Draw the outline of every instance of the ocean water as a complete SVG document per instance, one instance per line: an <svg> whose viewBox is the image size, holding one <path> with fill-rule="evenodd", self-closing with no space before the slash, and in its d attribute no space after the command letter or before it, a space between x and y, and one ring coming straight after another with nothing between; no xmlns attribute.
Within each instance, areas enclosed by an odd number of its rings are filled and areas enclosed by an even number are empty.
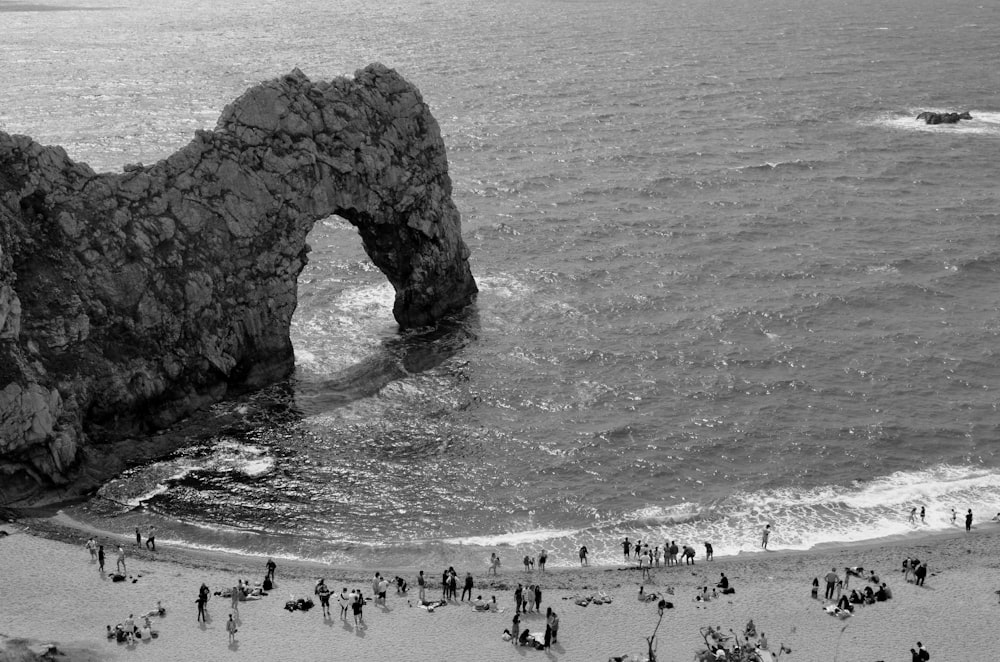
<svg viewBox="0 0 1000 662"><path fill-rule="evenodd" d="M391 315L392 289L364 254L355 230L338 217L316 223L292 331L297 365L293 380L206 413L243 419L203 443L122 474L69 514L117 531L156 523L159 542L359 565L481 564L496 549L508 565L548 548L552 565L576 565L576 548L586 543L595 564L616 562L624 535L653 543L712 541L718 555L757 551L761 527L771 523L773 550L952 528L951 510L973 509L979 526L1000 509L1000 369L1000 215L998 203L1000 4L912 2L534 0L508 3L289 0L230 2L39 2L49 11L0 11L0 129L57 145L101 171L165 157L215 122L222 107L251 85L298 67L313 79L349 74L374 60L393 67L418 86L441 125L480 295L473 309L432 332L400 334ZM974 120L929 127L913 119L922 110L970 110ZM926 523L908 523L910 508L927 507Z"/></svg>

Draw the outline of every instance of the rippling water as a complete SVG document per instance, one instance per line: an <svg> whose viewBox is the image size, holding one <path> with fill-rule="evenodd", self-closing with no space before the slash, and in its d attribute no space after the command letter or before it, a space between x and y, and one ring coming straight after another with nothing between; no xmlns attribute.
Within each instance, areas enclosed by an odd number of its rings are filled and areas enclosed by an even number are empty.
<svg viewBox="0 0 1000 662"><path fill-rule="evenodd" d="M538 1L483 5L450 0L404 3L251 2L216 8L202 3L125 1L87 11L4 12L0 44L0 128L58 145L100 170L162 158L214 123L223 105L254 83L298 67L314 79L344 74L377 60L397 69L418 86L441 124L480 294L475 310L430 334L399 334L391 315L392 289L364 255L354 228L336 217L316 224L293 327L297 369L292 382L214 409L244 419L206 442L115 479L75 515L121 529L156 521L163 542L326 559L339 564L477 562L499 546L508 561L546 546L554 564L575 563L575 547L586 543L598 562L613 562L621 539L713 541L718 555L752 550L765 521L773 524L772 547L799 547L907 532L910 507L927 505L927 529L948 528L952 507L985 518L1000 508L997 342L1000 257L996 155L1000 146L1000 70L992 64L1000 33L1000 5L914 2L648 2ZM926 126L913 119L920 110L969 110L975 119L952 126Z"/></svg>

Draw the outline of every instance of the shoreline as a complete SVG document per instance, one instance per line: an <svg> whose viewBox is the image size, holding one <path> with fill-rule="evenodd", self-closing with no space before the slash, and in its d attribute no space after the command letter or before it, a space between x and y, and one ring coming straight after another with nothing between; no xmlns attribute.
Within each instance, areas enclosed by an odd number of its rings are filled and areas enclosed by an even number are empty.
<svg viewBox="0 0 1000 662"><path fill-rule="evenodd" d="M603 660L628 653L635 661L645 650L645 639L657 625L657 605L636 599L639 586L673 602L656 634L660 660L689 659L703 643L698 628L711 625L740 631L751 617L777 652L780 643L791 647L799 660L827 659L837 649L844 660L902 659L918 639L927 645L936 659L974 659L992 644L992 633L981 623L990 610L1000 611L993 579L1000 564L1000 526L811 550L781 550L724 557L675 568L654 568L646 581L636 566L551 567L544 572L502 567L498 577L486 577L484 568L456 568L460 577L471 570L476 583L474 594L495 595L504 613L487 615L454 602L431 613L416 606L415 568L352 568L278 558L275 589L259 602L240 603L241 622L236 649L269 660L318 659L333 649L345 656L388 654L397 659L429 662L448 658L455 650L474 651L477 658L500 662L531 657L535 651L512 647L498 637L513 615L513 589L518 583L543 585L543 608L552 607L562 619L559 645L542 654L549 660ZM12 578L0 607L0 645L20 637L39 645L54 641L70 660L140 658L157 662L197 655L211 660L228 653L223 625L229 601L214 597L209 604L212 621L196 624L193 600L201 581L215 590L233 585L238 577L260 582L267 558L158 546L157 553L134 549L134 538L110 533L104 544L124 543L131 582L113 583L99 574L82 545L90 533L53 518L25 518L0 526L11 534L0 539L0 552ZM811 581L830 569L855 565L875 569L895 592L891 601L861 607L845 622L823 613L823 601L810 598ZM360 587L369 595L375 569L390 579L397 574L412 584L407 596L390 589L386 606L366 606L364 628L340 619L335 604L333 618L323 619L318 604L308 613L284 611L288 598L311 597L316 578L325 577L330 588ZM162 599L169 612L155 624L161 637L132 647L105 641L103 627L150 608ZM930 562L926 587L905 583L899 571L902 559L912 555ZM713 586L722 572L728 576L737 593L702 603L693 599L703 586ZM426 568L429 598L440 597L440 568ZM614 598L611 604L580 607L573 599L603 593ZM544 628L544 616L528 613L521 620L534 631ZM108 550L107 569L114 569L114 553Z"/></svg>

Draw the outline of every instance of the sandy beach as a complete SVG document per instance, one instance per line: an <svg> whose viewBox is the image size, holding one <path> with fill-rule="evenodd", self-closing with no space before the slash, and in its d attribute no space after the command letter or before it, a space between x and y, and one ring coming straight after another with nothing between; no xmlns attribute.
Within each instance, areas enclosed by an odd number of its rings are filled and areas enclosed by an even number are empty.
<svg viewBox="0 0 1000 662"><path fill-rule="evenodd" d="M53 643L71 660L223 660L247 654L258 660L385 659L421 661L554 659L603 661L618 655L644 660L645 642L658 621L657 604L637 599L642 575L634 566L536 569L527 573L509 557L497 577L487 577L485 568L456 568L461 577L470 570L476 579L476 595L496 596L503 613L482 613L456 602L430 612L418 606L415 585L406 596L390 588L386 607L367 604L363 628L341 619L334 603L332 618L324 618L318 604L308 612L284 610L286 600L312 596L315 579L324 576L332 589L359 587L369 593L373 572L404 576L414 586L418 568L346 569L277 559L276 587L262 600L241 603L237 643L230 645L225 628L230 600L212 596L207 624L196 623L195 597L202 581L215 591L234 585L238 578L261 581L267 559L159 547L157 553L135 549L135 539L102 532L96 536L108 553L106 570L115 568L114 546L120 541L127 551L128 581L114 582L100 572L83 545L90 534L55 518L5 523L0 549L5 580L0 591L0 643L7 646L0 659L28 659L13 650ZM996 575L1000 528L987 522L972 531L802 552L772 551L706 561L699 555L695 565L653 569L644 591L661 594L675 605L665 613L656 638L658 661L691 660L703 643L698 628L711 625L740 632L751 617L776 653L782 644L793 650L781 660L909 661L909 649L921 640L936 660L974 660L996 645L990 627L999 612ZM875 569L893 590L893 600L858 607L852 617L842 620L823 612L823 601L810 597L811 581L836 567L842 577L845 565ZM500 637L513 618L513 590L518 582L543 586L542 610L551 606L560 616L559 641L547 652L512 646ZM105 627L153 609L158 599L168 611L152 622L160 637L129 646L105 640ZM910 555L928 562L930 572L923 588L903 581L901 560ZM724 571L737 592L704 603L693 600L701 586L713 586ZM611 604L578 606L571 598L604 592L613 597ZM431 580L428 598L440 597L440 568L424 568ZM521 619L532 631L544 631L544 615L528 614Z"/></svg>

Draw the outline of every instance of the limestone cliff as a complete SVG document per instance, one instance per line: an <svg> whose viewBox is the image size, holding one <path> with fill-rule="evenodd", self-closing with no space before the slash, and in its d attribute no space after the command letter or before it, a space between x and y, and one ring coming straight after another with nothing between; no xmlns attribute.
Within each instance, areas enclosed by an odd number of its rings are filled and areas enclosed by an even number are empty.
<svg viewBox="0 0 1000 662"><path fill-rule="evenodd" d="M64 150L0 132L0 504L36 490L72 482L86 449L129 435L139 435L169 425L202 406L233 393L285 377L294 366L288 326L296 306L297 278L307 259L306 237L315 221L337 213L357 227L367 253L396 289L393 313L402 328L425 326L469 304L477 292L451 191L445 150L438 126L416 89L393 71L375 63L348 78L313 83L298 71L252 88L225 109L214 131L200 131L189 145L154 166L127 166L122 174L98 174L69 158Z"/></svg>

